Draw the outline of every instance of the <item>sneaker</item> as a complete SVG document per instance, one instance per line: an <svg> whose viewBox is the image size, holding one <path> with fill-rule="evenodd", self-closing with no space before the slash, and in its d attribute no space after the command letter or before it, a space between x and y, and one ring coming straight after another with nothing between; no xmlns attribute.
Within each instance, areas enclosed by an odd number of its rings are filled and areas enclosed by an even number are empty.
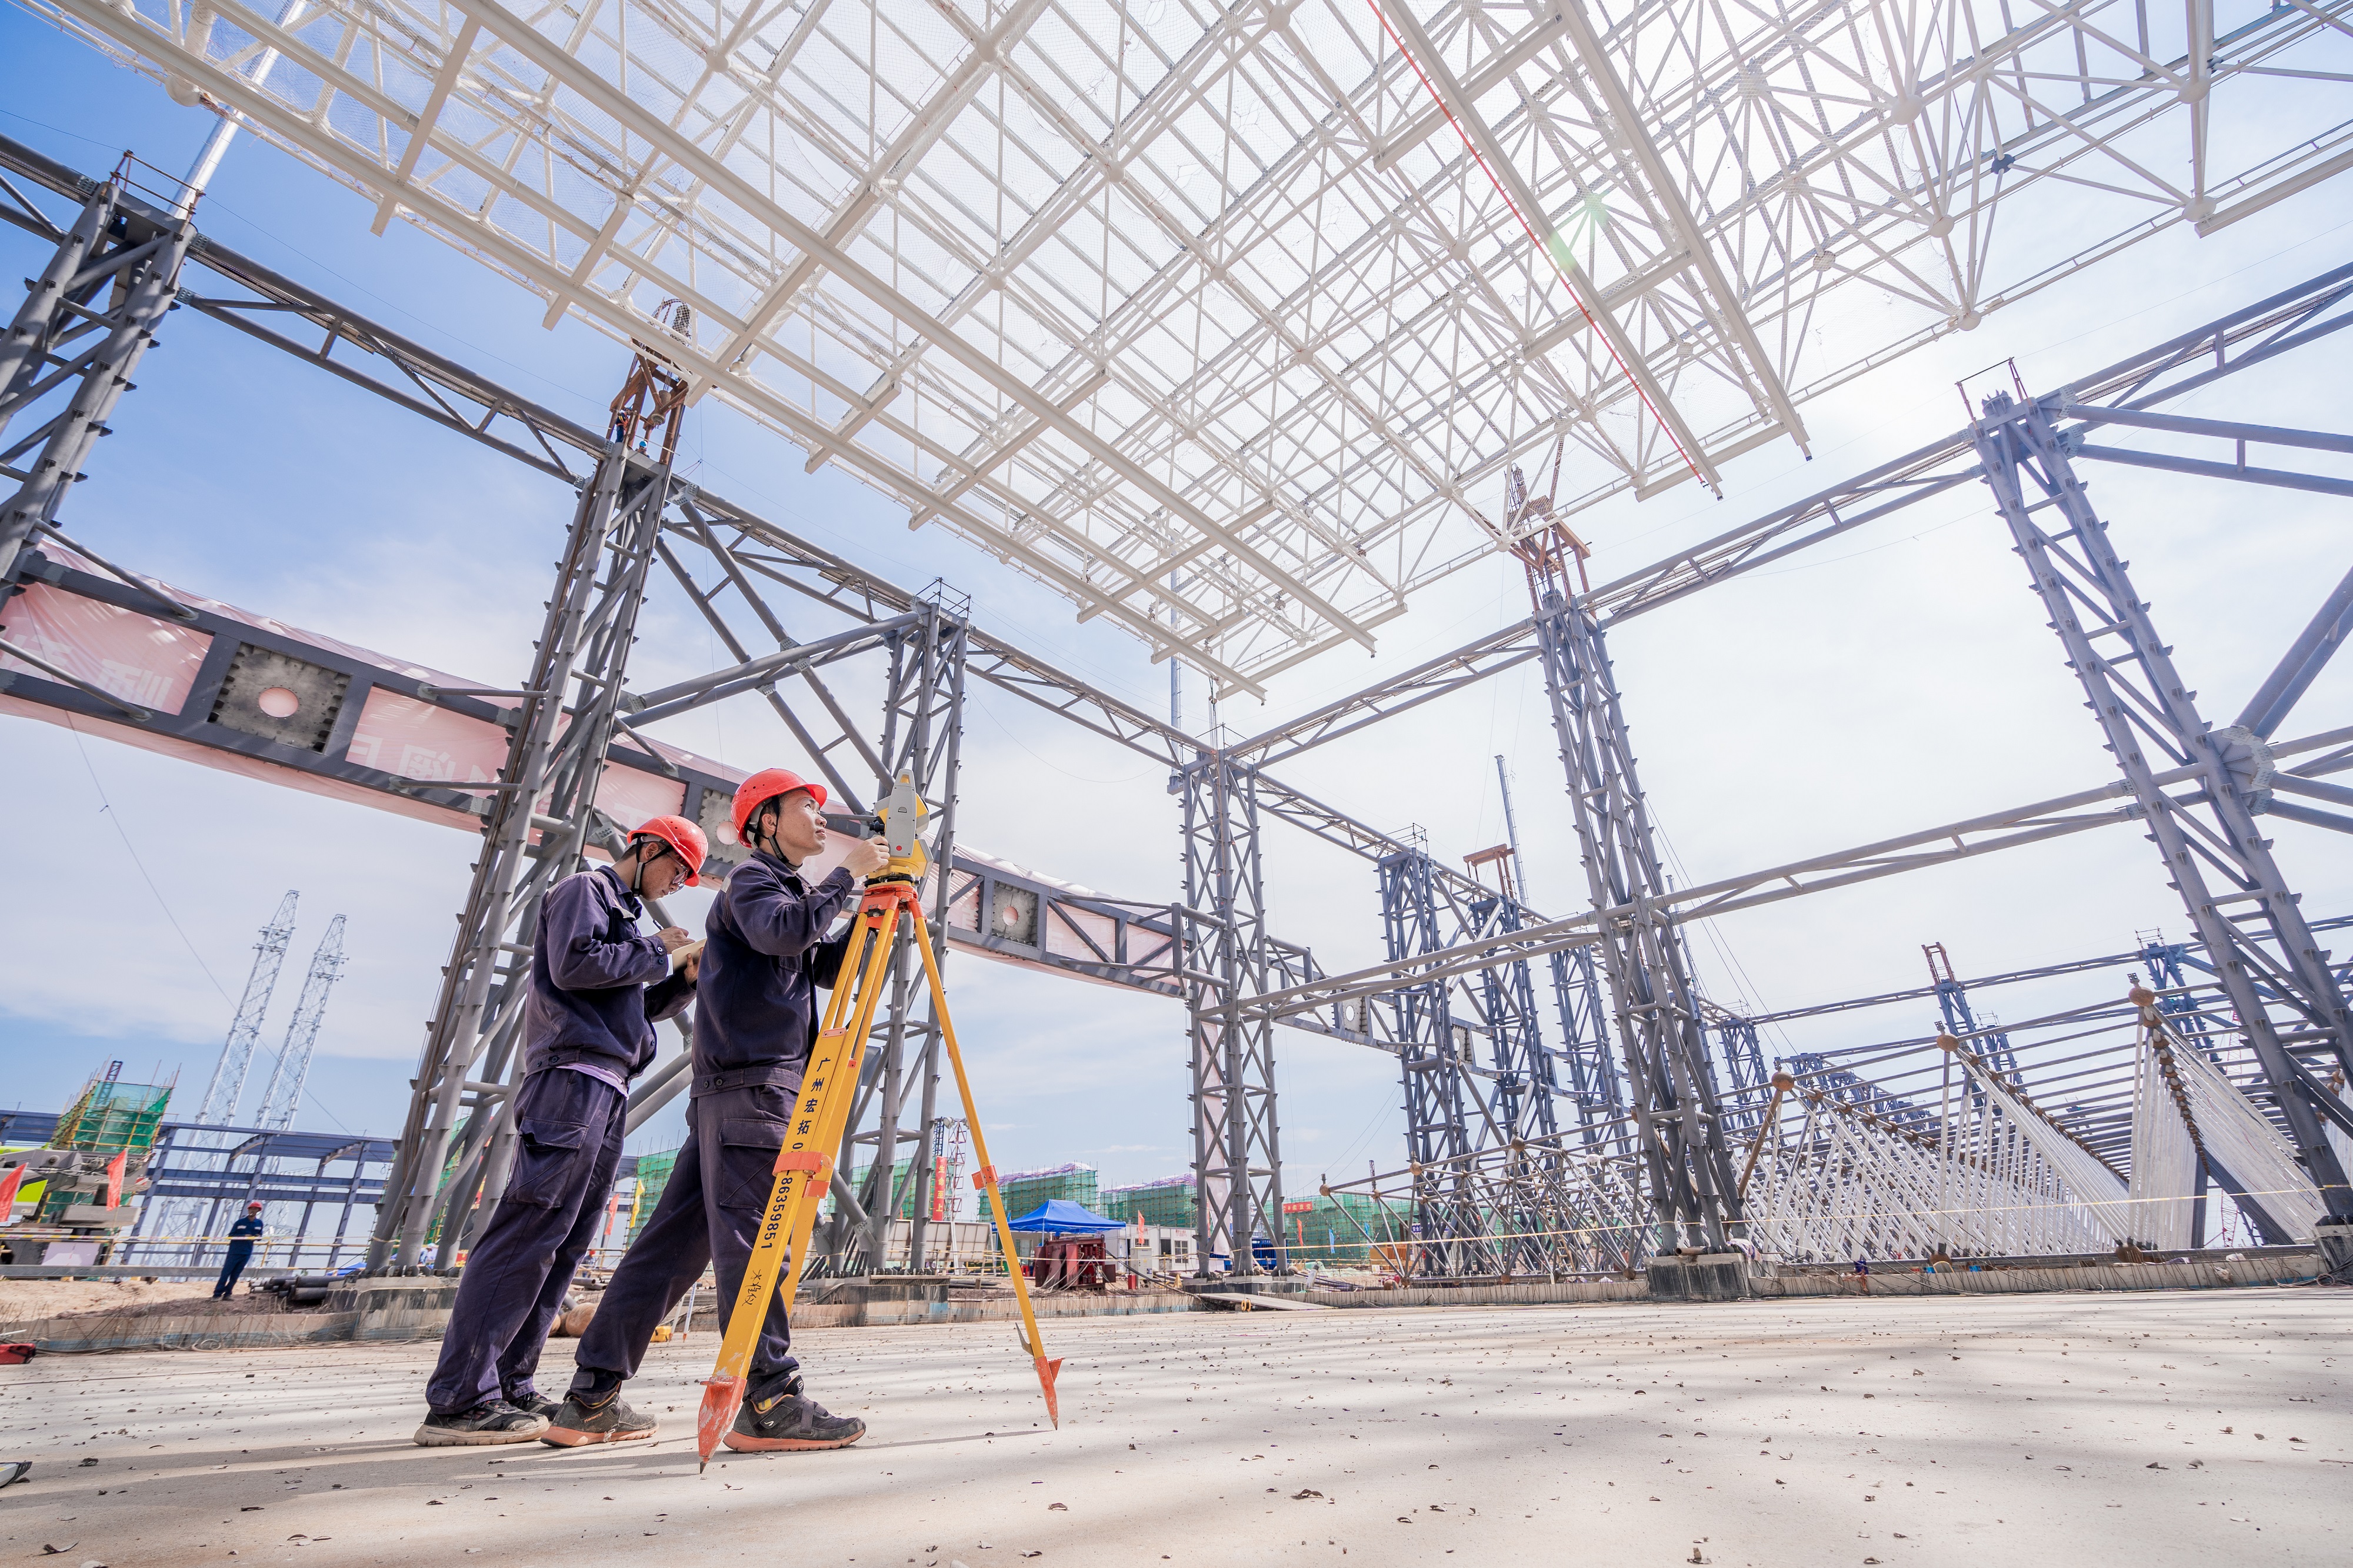
<svg viewBox="0 0 2353 1568"><path fill-rule="evenodd" d="M428 1447L493 1445L526 1442L537 1437L547 1426L546 1417L519 1409L502 1400L494 1400L462 1412L430 1414L414 1436L416 1445Z"/></svg>
<svg viewBox="0 0 2353 1568"><path fill-rule="evenodd" d="M519 1394L510 1394L505 1396L505 1403L522 1411L553 1420L563 1407L559 1403L532 1390L527 1389Z"/></svg>
<svg viewBox="0 0 2353 1568"><path fill-rule="evenodd" d="M554 1412L546 1429L539 1434L541 1441L551 1446L575 1447L649 1438L659 1426L656 1417L634 1411L619 1397L617 1389L596 1400L572 1393Z"/></svg>
<svg viewBox="0 0 2353 1568"><path fill-rule="evenodd" d="M803 1393L801 1380L797 1374L780 1392L765 1399L745 1401L732 1428L721 1439L728 1448L739 1451L764 1451L828 1449L849 1446L866 1434L862 1420L832 1415Z"/></svg>

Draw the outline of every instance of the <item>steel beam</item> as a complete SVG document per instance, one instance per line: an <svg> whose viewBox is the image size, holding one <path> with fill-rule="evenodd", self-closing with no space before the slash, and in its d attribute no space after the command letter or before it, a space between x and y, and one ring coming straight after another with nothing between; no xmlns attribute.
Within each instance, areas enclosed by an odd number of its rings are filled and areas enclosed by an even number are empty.
<svg viewBox="0 0 2353 1568"><path fill-rule="evenodd" d="M2118 783L1681 889L1656 897L1652 907L1684 921L1717 916L2138 819L2143 813L2126 783ZM1603 921L1632 919L1638 908L1631 904L1556 919L1511 933L1491 934L1405 965L1385 963L1323 977L1259 996L1251 1008L1272 1017L1335 1005L1388 990L1406 973L1428 976L1466 974L1497 963L1597 944ZM2324 755L2294 770L2300 777L2353 769L2353 726L2271 746L2274 760L2318 752ZM2196 770L2183 767L2157 775L2157 783L2168 787L2196 781ZM2193 787L2176 797L2185 805L2198 805L2201 795Z"/></svg>
<svg viewBox="0 0 2353 1568"><path fill-rule="evenodd" d="M2268 742L2316 678L2348 638L2353 638L2353 572L2349 570L2240 714L2236 723L2260 739Z"/></svg>

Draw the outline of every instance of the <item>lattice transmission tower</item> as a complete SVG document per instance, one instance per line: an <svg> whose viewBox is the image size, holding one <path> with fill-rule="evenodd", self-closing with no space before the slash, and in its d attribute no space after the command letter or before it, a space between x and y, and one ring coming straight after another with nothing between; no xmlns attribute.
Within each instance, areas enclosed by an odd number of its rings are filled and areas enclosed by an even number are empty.
<svg viewBox="0 0 2353 1568"><path fill-rule="evenodd" d="M252 1058L294 928L300 890L288 890L255 944L256 956L227 1037L194 1120L203 1126L229 1126L248 1075ZM208 1205L203 1198L154 1199L153 1218L139 1226L140 1235L158 1238L165 1256L157 1258L153 1247L142 1248L149 1260L201 1262L202 1244L179 1240L192 1236L204 1222ZM217 1135L198 1132L190 1135L186 1145L192 1149L224 1148L227 1141ZM201 1160L206 1165L217 1169L221 1159Z"/></svg>
<svg viewBox="0 0 2353 1568"><path fill-rule="evenodd" d="M288 890L269 922L262 930L255 948L256 957L229 1031L195 1118L200 1124L229 1125L243 1092L263 1023L294 927L299 890Z"/></svg>
<svg viewBox="0 0 2353 1568"><path fill-rule="evenodd" d="M313 955L280 1053L265 1090L256 1122L261 1129L282 1130L291 1126L306 1079L330 991L342 973L346 959L343 947L346 916L334 916Z"/></svg>

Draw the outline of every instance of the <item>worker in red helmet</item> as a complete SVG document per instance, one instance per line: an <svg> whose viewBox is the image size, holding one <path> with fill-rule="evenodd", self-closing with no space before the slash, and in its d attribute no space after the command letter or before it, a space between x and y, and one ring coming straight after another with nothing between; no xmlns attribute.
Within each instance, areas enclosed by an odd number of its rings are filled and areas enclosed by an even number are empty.
<svg viewBox="0 0 2353 1568"><path fill-rule="evenodd" d="M577 1373L543 1441L574 1447L649 1437L658 1424L620 1399L621 1384L636 1373L657 1325L670 1316L709 1264L715 1263L722 1325L733 1307L772 1187L774 1167L818 1030L817 990L835 984L849 938L826 933L851 905L860 881L883 870L888 858L883 838L851 841L839 866L811 887L800 868L826 848L825 789L785 770L771 768L746 779L735 795L733 817L739 841L754 853L732 870L708 917L696 1007L689 1131L657 1207L615 1273L576 1352ZM847 1446L864 1435L862 1421L832 1415L804 1392L782 1305L772 1298L754 1357L743 1411L723 1442L739 1451L822 1449Z"/></svg>
<svg viewBox="0 0 2353 1568"><path fill-rule="evenodd" d="M656 1055L655 1023L681 1012L694 995L698 957L686 930L670 925L649 934L638 929L645 904L696 884L709 846L701 828L682 817L662 815L636 828L617 859L558 880L540 900L524 1015L523 1074L512 1101L510 1178L465 1266L437 1366L427 1384L428 1415L414 1436L421 1447L526 1442L541 1435L558 1405L533 1387L538 1359L565 1292L605 1215L624 1140L627 1086Z"/></svg>

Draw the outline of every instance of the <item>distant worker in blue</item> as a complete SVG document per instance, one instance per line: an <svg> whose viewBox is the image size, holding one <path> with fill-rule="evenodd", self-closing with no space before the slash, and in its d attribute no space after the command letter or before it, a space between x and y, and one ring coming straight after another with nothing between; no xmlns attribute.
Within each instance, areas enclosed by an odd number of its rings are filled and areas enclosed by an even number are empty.
<svg viewBox="0 0 2353 1568"><path fill-rule="evenodd" d="M228 1300L236 1283L251 1258L257 1238L264 1235L263 1203L256 1199L248 1203L245 1215L231 1226L226 1258L213 1293L213 1300Z"/></svg>
<svg viewBox="0 0 2353 1568"><path fill-rule="evenodd" d="M560 1303L604 1216L624 1141L627 1089L656 1055L655 1023L681 1012L693 996L697 964L688 931L673 926L648 934L638 930L644 902L696 884L709 846L701 829L682 817L663 815L637 828L619 859L565 877L541 901L524 1020L524 1072L512 1106L515 1141L509 1183L467 1259L438 1360L427 1389L429 1414L414 1436L421 1447L528 1442L543 1431L556 1403L536 1394L532 1379Z"/></svg>
<svg viewBox="0 0 2353 1568"><path fill-rule="evenodd" d="M621 1384L637 1373L655 1330L714 1260L722 1326L733 1310L773 1185L776 1162L818 1033L818 990L836 984L851 933L828 939L827 932L854 904L860 883L889 864L884 839L853 840L840 865L811 888L799 868L826 847L825 790L784 769L767 769L739 785L731 814L739 842L754 854L733 869L708 916L695 1017L689 1131L658 1205L610 1280L575 1355L578 1372L542 1441L575 1447L650 1437L658 1424L620 1399ZM738 1421L721 1441L736 1451L811 1450L846 1447L865 1434L862 1420L832 1415L805 1393L779 1299L770 1301Z"/></svg>

